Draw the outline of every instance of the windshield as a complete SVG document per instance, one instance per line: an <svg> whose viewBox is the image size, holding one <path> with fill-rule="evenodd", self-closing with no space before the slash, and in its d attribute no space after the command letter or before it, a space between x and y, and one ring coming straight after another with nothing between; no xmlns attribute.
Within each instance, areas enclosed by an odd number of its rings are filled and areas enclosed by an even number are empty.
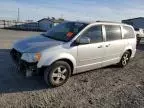
<svg viewBox="0 0 144 108"><path fill-rule="evenodd" d="M42 35L46 35L45 36L56 40L68 42L69 41L76 35L85 27L89 24L77 22L65 22L63 23L62 23L54 27L44 34Z"/></svg>

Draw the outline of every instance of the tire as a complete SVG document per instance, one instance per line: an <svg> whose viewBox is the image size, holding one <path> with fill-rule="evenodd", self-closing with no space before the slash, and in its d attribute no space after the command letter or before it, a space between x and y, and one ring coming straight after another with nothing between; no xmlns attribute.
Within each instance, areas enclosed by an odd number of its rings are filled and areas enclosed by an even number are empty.
<svg viewBox="0 0 144 108"><path fill-rule="evenodd" d="M71 74L71 69L70 65L66 62L62 61L58 61L54 63L50 66L51 67L46 68L44 72L44 79L47 85L53 87L61 86L62 85L67 81Z"/></svg>
<svg viewBox="0 0 144 108"><path fill-rule="evenodd" d="M126 51L123 55L118 65L121 67L125 67L128 63L130 59L131 54L130 53L129 51Z"/></svg>

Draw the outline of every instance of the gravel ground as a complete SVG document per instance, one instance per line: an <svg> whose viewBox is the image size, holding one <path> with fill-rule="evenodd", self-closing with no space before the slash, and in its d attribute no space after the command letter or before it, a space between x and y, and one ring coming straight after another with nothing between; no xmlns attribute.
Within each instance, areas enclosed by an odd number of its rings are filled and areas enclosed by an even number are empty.
<svg viewBox="0 0 144 108"><path fill-rule="evenodd" d="M23 38L27 35L33 35L40 34L36 32L12 31L8 30L0 30L0 108L39 108L43 107L54 108L144 108L144 44L139 45L137 50L136 57L129 63L127 67L123 68L123 69L116 66L111 66L75 75L70 78L67 83L62 86L55 88L50 88L46 86L42 78L42 77L37 76L29 78L26 78L17 72L17 70L9 55L9 49L13 41L20 38Z"/></svg>

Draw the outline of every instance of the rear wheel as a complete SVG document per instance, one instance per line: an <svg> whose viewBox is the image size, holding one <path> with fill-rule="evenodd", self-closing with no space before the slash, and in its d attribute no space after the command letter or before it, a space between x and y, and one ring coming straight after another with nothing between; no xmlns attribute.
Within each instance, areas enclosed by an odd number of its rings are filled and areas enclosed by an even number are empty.
<svg viewBox="0 0 144 108"><path fill-rule="evenodd" d="M120 62L119 63L120 68L121 67L125 67L128 63L130 59L131 54L130 53L129 51L126 51L123 55Z"/></svg>
<svg viewBox="0 0 144 108"><path fill-rule="evenodd" d="M44 79L47 84L54 87L59 86L63 84L67 81L71 74L71 70L70 66L67 62L61 61L57 61L44 71Z"/></svg>

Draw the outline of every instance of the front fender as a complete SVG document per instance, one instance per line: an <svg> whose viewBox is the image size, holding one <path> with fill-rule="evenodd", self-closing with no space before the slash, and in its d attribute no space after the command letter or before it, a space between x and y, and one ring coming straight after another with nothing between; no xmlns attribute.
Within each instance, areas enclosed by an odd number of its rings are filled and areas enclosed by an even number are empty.
<svg viewBox="0 0 144 108"><path fill-rule="evenodd" d="M41 59L37 65L38 68L41 68L43 66L49 66L56 61L62 59L66 59L70 60L73 64L74 68L76 65L76 60L71 54L67 53L61 53L63 54L52 55L54 56L49 56L48 58L45 56Z"/></svg>

